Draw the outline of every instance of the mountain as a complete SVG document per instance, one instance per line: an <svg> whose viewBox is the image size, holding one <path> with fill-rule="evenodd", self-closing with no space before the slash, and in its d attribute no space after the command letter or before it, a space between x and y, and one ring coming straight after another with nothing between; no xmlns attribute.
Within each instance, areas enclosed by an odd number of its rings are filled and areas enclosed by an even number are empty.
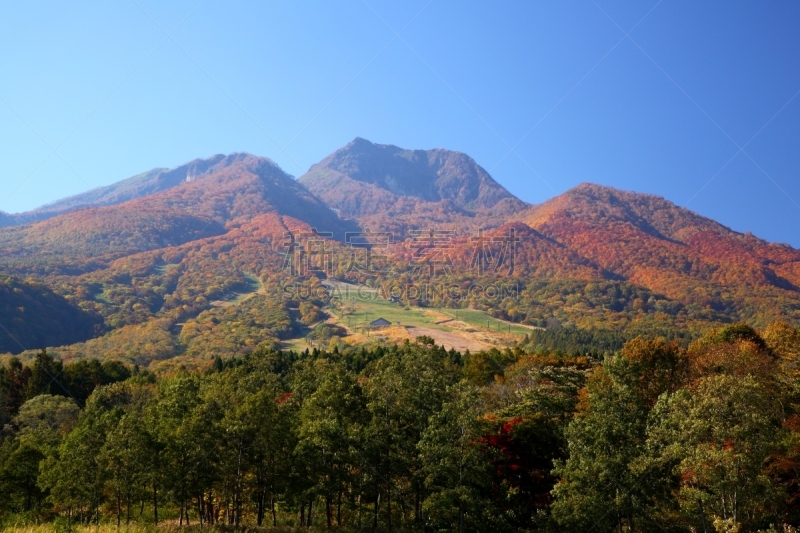
<svg viewBox="0 0 800 533"><path fill-rule="evenodd" d="M234 155L190 164L168 173L160 173L148 179L118 187L116 197L109 194L95 197L96 201L118 199L126 195L143 194L148 188L161 187L158 191L111 206L83 208L30 224L0 229L0 267L19 274L31 272L48 273L85 271L101 267L118 258L135 253L172 246L224 233L229 229L260 215L269 214L297 219L320 231L330 232L343 241L345 232L358 230L357 224L342 220L328 207L269 159L243 154Z"/></svg>
<svg viewBox="0 0 800 533"><path fill-rule="evenodd" d="M169 189L181 184L213 173L252 156L242 153L226 155L219 154L207 159L196 159L188 163L172 169L157 168L107 186L101 187L45 205L28 212L17 214L8 214L0 212L0 227L28 223L38 221L81 208L107 206L114 205Z"/></svg>
<svg viewBox="0 0 800 533"><path fill-rule="evenodd" d="M426 150L407 150L391 145L376 144L361 138L356 138L346 146L332 153L299 178L300 182L343 216L357 219L364 226L378 226L403 232L410 228L422 228L433 224L457 227L501 224L505 218L525 208L526 204L515 197L498 183L470 157L462 153L442 149Z"/></svg>
<svg viewBox="0 0 800 533"><path fill-rule="evenodd" d="M595 280L618 279L613 272L607 271L594 262L578 254L563 244L520 222L510 222L498 227L471 236L456 243L450 253L454 265L463 272L492 274L519 279L544 279L555 280L564 279Z"/></svg>
<svg viewBox="0 0 800 533"><path fill-rule="evenodd" d="M98 330L100 323L97 317L80 309L45 286L0 275L0 353L19 353L25 350L75 343L88 339Z"/></svg>
<svg viewBox="0 0 800 533"><path fill-rule="evenodd" d="M178 210L198 216L208 216L222 224L228 224L266 213L290 216L306 222L320 231L332 232L337 239L344 240L345 231L356 231L359 227L354 223L341 220L337 214L320 199L310 192L272 161L266 158L248 155L240 160L215 172L190 181L158 194L151 195L126 204L134 209L144 206Z"/></svg>
<svg viewBox="0 0 800 533"><path fill-rule="evenodd" d="M514 217L585 258L628 281L665 295L680 302L738 313L741 318L767 320L771 317L796 317L800 297L800 252L788 246L768 243L749 234L741 234L657 196L623 191L592 184L583 184L560 196L521 212Z"/></svg>
<svg viewBox="0 0 800 533"><path fill-rule="evenodd" d="M445 150L407 150L357 139L315 165L297 181L268 159L242 153L195 161L169 171L158 169L105 188L52 204L38 211L46 219L0 229L0 275L13 276L0 284L0 323L30 347L64 344L53 351L63 358L113 357L144 365L178 365L218 355L240 354L305 335L308 325L324 316L321 278L330 277L376 286L426 284L458 290L432 292L434 301L419 300L420 305L471 306L499 318L545 328L551 323L588 328L605 328L631 335L668 335L680 329L698 332L722 322L745 321L760 327L778 319L800 324L800 251L732 230L659 197L586 183L535 207L515 198L466 155ZM366 250L341 242L347 232L369 230L379 233L359 237L380 243L386 232L395 232L394 244L376 247L370 256L380 264L379 270L362 269ZM307 239L315 231L335 237L327 240ZM299 247L289 233L306 236ZM30 327L46 323L48 332ZM0 344L0 351L18 349Z"/></svg>

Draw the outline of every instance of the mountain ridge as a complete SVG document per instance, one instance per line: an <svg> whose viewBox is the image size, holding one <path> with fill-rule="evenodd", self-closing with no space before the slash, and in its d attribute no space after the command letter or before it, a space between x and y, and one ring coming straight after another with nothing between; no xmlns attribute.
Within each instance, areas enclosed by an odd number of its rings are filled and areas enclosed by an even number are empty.
<svg viewBox="0 0 800 533"><path fill-rule="evenodd" d="M116 345L155 346L158 360L184 353L174 328L199 317L183 336L215 340L241 354L261 342L273 342L302 327L300 304L275 293L283 283L316 283L327 276L363 283L422 282L440 275L466 288L506 282L520 288L514 297L497 303L478 295L457 303L541 327L550 317L566 323L644 331L659 325L702 328L720 322L741 320L762 325L778 319L800 323L800 250L740 233L658 196L585 183L536 206L516 199L466 154L444 150L408 150L357 139L310 168L298 181L268 158L239 153L193 161L171 170L155 169L103 189L53 203L47 219L0 229L0 275L30 278L104 322L99 341L61 351L72 357L136 352ZM348 232L394 232L394 243L385 257L385 275L353 270L354 250L345 242L316 242L320 260L339 260L336 269L310 271L308 239L313 229L342 241ZM455 236L438 258L453 257L453 273L425 268L424 260L434 256L419 231L437 228ZM248 301L248 312L219 303L248 288L255 277L266 289ZM255 326L267 315L276 317L269 334ZM513 260L504 245L517 239ZM5 322L21 318L9 307ZM127 354L143 364L151 359Z"/></svg>
<svg viewBox="0 0 800 533"><path fill-rule="evenodd" d="M246 154L237 154L234 161L225 161L225 165L206 165L207 172L187 180L182 171L191 166L180 167L183 180L160 191L109 206L87 207L66 212L44 220L0 229L0 268L13 269L15 265L37 264L64 271L81 271L81 266L72 262L77 257L86 261L86 268L96 268L125 255L176 245L225 233L233 225L269 212L305 221L318 230L334 232L336 237L343 240L345 232L359 230L356 224L342 220L329 208L271 160ZM17 274L26 272L13 270Z"/></svg>
<svg viewBox="0 0 800 533"><path fill-rule="evenodd" d="M392 222L401 233L410 228L419 228L427 223L441 223L443 217L452 216L456 224L462 226L499 225L510 215L528 206L504 188L470 157L464 153L443 149L421 150L408 150L392 145L376 144L361 138L357 138L311 167L298 181L345 217L357 218L365 225L387 225L386 217L394 218Z"/></svg>
<svg viewBox="0 0 800 533"><path fill-rule="evenodd" d="M254 157L249 154L236 152L228 155L218 154L205 159L199 158L173 168L156 168L116 182L48 203L27 212L12 214L0 212L0 227L23 224L45 220L54 216L85 208L111 206L167 190L188 181L202 177L249 157Z"/></svg>
<svg viewBox="0 0 800 533"><path fill-rule="evenodd" d="M784 297L796 301L800 296L800 251L782 244L773 244L749 234L736 232L715 221L679 206L659 196L629 192L592 184L582 184L544 203L530 208L514 217L566 246L580 255L632 282L686 303L698 302L716 308L749 308L754 315L773 313L765 303L765 298L775 298L787 306L784 311L796 316L796 303L783 302Z"/></svg>

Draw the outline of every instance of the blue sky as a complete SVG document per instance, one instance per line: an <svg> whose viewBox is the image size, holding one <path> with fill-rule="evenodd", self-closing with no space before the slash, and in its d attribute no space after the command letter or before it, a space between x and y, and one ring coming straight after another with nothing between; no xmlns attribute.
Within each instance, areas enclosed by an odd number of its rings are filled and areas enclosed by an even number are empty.
<svg viewBox="0 0 800 533"><path fill-rule="evenodd" d="M356 136L409 148L442 147L466 152L523 201L541 202L584 181L658 194L736 229L800 247L800 2L609 1L488 3L447 1L255 2L118 0L69 6L58 2L3 3L0 21L0 142L3 156L0 172L0 211L17 212L154 168L174 166L198 157L241 150L270 157L295 176Z"/></svg>

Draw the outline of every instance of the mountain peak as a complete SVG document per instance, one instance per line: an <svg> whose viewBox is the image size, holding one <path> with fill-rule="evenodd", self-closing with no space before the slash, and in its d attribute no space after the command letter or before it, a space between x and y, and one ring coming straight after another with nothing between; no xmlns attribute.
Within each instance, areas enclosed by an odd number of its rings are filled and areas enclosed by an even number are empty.
<svg viewBox="0 0 800 533"><path fill-rule="evenodd" d="M249 160L258 161L263 160L275 165L270 159L257 157L247 153L233 153L228 155L217 154L208 158L198 158L172 169L156 168L112 184L100 187L47 204L28 212L16 214L7 214L0 212L0 227L21 224L43 220L75 210L90 207L99 207L115 205L169 189L181 184L209 175L240 162Z"/></svg>
<svg viewBox="0 0 800 533"><path fill-rule="evenodd" d="M714 221L678 205L658 195L621 190L608 186L588 183L581 184L542 204L532 206L514 217L536 228L562 218L601 224L628 223L650 234L673 240L680 241L699 231L734 234L732 230Z"/></svg>
<svg viewBox="0 0 800 533"><path fill-rule="evenodd" d="M349 146L364 145L373 146L376 144L364 138L357 136L349 143L345 146Z"/></svg>
<svg viewBox="0 0 800 533"><path fill-rule="evenodd" d="M463 153L444 149L418 150L405 149L392 145L377 144L357 136L353 141L329 155L298 179L302 184L344 215L348 217L413 215L414 211L450 211L469 216L494 210L507 216L523 209L527 205L516 198L498 183L470 157Z"/></svg>

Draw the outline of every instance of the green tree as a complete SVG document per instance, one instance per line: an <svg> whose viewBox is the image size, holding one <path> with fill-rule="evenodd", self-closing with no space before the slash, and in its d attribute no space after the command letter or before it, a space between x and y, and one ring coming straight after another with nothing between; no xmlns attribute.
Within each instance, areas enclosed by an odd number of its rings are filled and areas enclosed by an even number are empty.
<svg viewBox="0 0 800 533"><path fill-rule="evenodd" d="M476 390L467 384L459 384L448 390L448 398L438 413L433 416L418 445L422 462L427 496L424 502L424 509L430 521L436 528L447 529L457 526L459 532L483 530L487 528L485 508L488 498L488 490L491 483L490 464L486 448L480 444L480 437L488 431L488 425L479 419L483 413L480 398Z"/></svg>
<svg viewBox="0 0 800 533"><path fill-rule="evenodd" d="M147 467L149 463L148 458L151 450L149 444L148 433L145 427L144 412L147 402L150 398L150 389L139 386L131 386L131 400L118 420L116 426L110 429L106 436L106 440L100 452L99 461L107 475L107 486L114 495L117 527L120 526L123 504L126 510L126 524L130 523L132 507L135 501L142 501L145 497L148 477Z"/></svg>
<svg viewBox="0 0 800 533"><path fill-rule="evenodd" d="M367 379L366 384L367 408L371 417L370 423L365 429L364 439L368 446L364 453L368 454L375 491L375 518L373 526L377 526L381 494L385 495L387 527L392 528L393 498L401 498L401 510L411 507L405 500L409 497L414 498L414 518L418 523L421 518L421 503L424 498L425 489L417 445L429 423L430 418L440 410L447 388L457 381L458 368L453 365L449 354L442 347L407 343L372 363L366 370Z"/></svg>
<svg viewBox="0 0 800 533"><path fill-rule="evenodd" d="M0 447L0 489L7 508L28 511L42 503L46 493L38 486L39 468L41 461L57 447L62 439L76 424L80 410L72 400L60 396L40 395L26 402L5 430L11 434Z"/></svg>
<svg viewBox="0 0 800 533"><path fill-rule="evenodd" d="M593 373L582 396L579 412L566 430L569 456L565 461L557 461L554 473L561 478L553 490L555 501L552 507L552 515L559 523L572 529L595 527L601 530L621 529L624 524L631 532L640 521L653 526L660 526L656 502L668 495L670 487L660 471L638 467L646 439L647 420L651 404L659 395L678 386L681 380L677 379L681 358L675 346L671 348L660 341L648 342L637 341L626 346L621 355L608 358Z"/></svg>
<svg viewBox="0 0 800 533"><path fill-rule="evenodd" d="M39 487L49 491L49 498L51 502L66 510L70 518L74 509L80 514L81 521L89 522L93 519L99 524L100 508L103 503L103 492L108 478L106 469L101 458L107 435L117 424L131 400L131 392L126 384L122 383L97 389L90 397L77 425L63 440L59 446L42 461L39 479Z"/></svg>
<svg viewBox="0 0 800 533"><path fill-rule="evenodd" d="M180 525L189 520L190 501L210 489L215 471L213 467L218 458L219 446L224 440L215 432L220 415L220 405L215 402L204 402L201 380L197 376L180 375L163 380L160 385L154 409L155 415L157 445L161 452L159 457L163 483L172 500L178 507Z"/></svg>
<svg viewBox="0 0 800 533"><path fill-rule="evenodd" d="M61 382L62 378L63 364L47 353L46 349L42 349L35 357L33 364L31 366L31 374L27 384L26 399L30 399L41 394L56 394L68 396L71 394Z"/></svg>
<svg viewBox="0 0 800 533"><path fill-rule="evenodd" d="M764 470L766 460L775 449L780 426L778 406L754 377L715 375L703 379L692 388L661 397L651 416L651 427L648 432L648 444L654 457L672 466L680 481L677 497L687 522L701 529L704 521L723 531L751 530L769 525L765 520L776 514L775 504L782 498Z"/></svg>
<svg viewBox="0 0 800 533"><path fill-rule="evenodd" d="M277 526L277 514L276 507L277 501L285 496L289 488L289 481L292 469L292 460L297 438L295 434L296 405L289 393L280 393L275 397L269 389L254 396L250 401L250 407L258 415L257 430L255 441L251 456L254 473L254 494L257 510L256 516L257 526L263 524L268 501L273 526Z"/></svg>
<svg viewBox="0 0 800 533"><path fill-rule="evenodd" d="M317 389L303 404L300 411L299 439L297 453L303 458L311 480L311 491L325 500L327 528L331 528L333 520L332 505L336 505L336 521L338 526L342 526L342 497L348 485L352 483L355 466L360 462L353 446L365 422L364 417L365 412L363 396L354 376L341 365L335 365L325 376Z"/></svg>

